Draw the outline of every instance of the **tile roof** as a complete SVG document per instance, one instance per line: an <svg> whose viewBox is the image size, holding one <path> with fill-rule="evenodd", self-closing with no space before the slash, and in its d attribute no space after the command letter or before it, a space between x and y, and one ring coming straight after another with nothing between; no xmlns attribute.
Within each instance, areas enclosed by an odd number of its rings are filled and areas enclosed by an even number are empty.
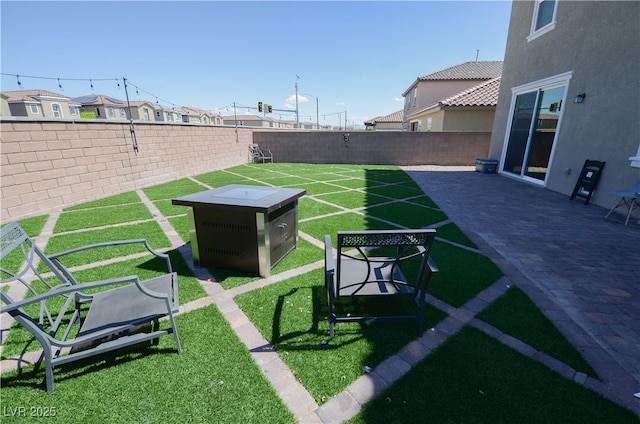
<svg viewBox="0 0 640 424"><path fill-rule="evenodd" d="M479 79L487 79L496 78L501 76L503 63L502 61L478 61L476 62L466 62L456 65L425 75L419 77L418 80L456 80Z"/></svg>
<svg viewBox="0 0 640 424"><path fill-rule="evenodd" d="M417 116L437 107L493 107L497 106L498 96L501 78L495 78L476 85L472 87L447 98L440 100L412 113L407 116L409 118Z"/></svg>
<svg viewBox="0 0 640 424"><path fill-rule="evenodd" d="M6 91L1 92L6 96L8 101L30 101L39 100L36 98L41 96L48 97L56 97L70 100L70 97L57 93L46 90L37 89L35 90L28 90Z"/></svg>
<svg viewBox="0 0 640 424"><path fill-rule="evenodd" d="M365 121L365 124L368 124L373 125L377 123L384 122L402 122L403 120L403 111L402 109L400 110L387 115L381 116Z"/></svg>
<svg viewBox="0 0 640 424"><path fill-rule="evenodd" d="M145 104L146 104L153 107L155 109L160 109L158 105L153 103L150 101L129 101L130 105L134 107L139 107Z"/></svg>
<svg viewBox="0 0 640 424"><path fill-rule="evenodd" d="M498 77L484 82L438 102L442 106L496 106L497 104L501 78Z"/></svg>
<svg viewBox="0 0 640 424"><path fill-rule="evenodd" d="M183 106L182 109L189 113L193 113L201 116L204 115L212 116L216 116L217 114L200 108L189 106Z"/></svg>
<svg viewBox="0 0 640 424"><path fill-rule="evenodd" d="M83 105L105 105L126 106L126 102L122 100L116 98L98 94L99 95L90 94L92 95L87 95L73 98L72 100L77 102Z"/></svg>

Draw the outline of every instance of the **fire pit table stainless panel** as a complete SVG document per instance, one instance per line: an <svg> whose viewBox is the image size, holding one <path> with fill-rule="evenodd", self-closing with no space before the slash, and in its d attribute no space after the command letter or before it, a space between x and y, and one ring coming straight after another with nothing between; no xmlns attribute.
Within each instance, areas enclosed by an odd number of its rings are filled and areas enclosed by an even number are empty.
<svg viewBox="0 0 640 424"><path fill-rule="evenodd" d="M196 266L209 266L258 274L265 277L270 275L270 269L297 246L297 200L306 194L306 190L301 189L240 185L234 184L173 199L172 204L187 206L192 253Z"/></svg>

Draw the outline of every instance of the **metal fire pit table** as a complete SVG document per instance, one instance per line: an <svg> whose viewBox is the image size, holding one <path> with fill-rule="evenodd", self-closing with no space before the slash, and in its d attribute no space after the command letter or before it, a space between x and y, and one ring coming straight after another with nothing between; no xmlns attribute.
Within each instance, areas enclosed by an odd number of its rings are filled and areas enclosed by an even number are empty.
<svg viewBox="0 0 640 424"><path fill-rule="evenodd" d="M306 194L306 190L287 188L256 186L234 184L173 199L171 204L188 206L188 218L192 253L195 266L208 266L257 274L266 277L270 275L270 269L297 246L297 200Z"/></svg>

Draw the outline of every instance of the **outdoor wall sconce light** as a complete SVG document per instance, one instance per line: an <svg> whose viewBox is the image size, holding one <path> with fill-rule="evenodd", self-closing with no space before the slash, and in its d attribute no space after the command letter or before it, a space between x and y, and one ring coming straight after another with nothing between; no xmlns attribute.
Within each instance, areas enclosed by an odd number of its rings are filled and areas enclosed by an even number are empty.
<svg viewBox="0 0 640 424"><path fill-rule="evenodd" d="M577 95L576 96L574 99L574 103L583 103L584 99L585 99L586 95L585 93L581 93Z"/></svg>
<svg viewBox="0 0 640 424"><path fill-rule="evenodd" d="M348 147L347 144L349 140L350 136L350 134L348 133L344 133L343 136L343 143L345 147Z"/></svg>

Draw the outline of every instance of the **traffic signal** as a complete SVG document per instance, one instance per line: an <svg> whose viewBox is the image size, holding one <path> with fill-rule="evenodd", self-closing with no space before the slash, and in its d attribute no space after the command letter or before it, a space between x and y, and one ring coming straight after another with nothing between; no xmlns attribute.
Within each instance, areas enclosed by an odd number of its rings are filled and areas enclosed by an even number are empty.
<svg viewBox="0 0 640 424"><path fill-rule="evenodd" d="M263 111L263 104L262 102L258 102L258 111L261 112Z"/></svg>
<svg viewBox="0 0 640 424"><path fill-rule="evenodd" d="M268 113L272 113L272 105L268 105Z"/></svg>

